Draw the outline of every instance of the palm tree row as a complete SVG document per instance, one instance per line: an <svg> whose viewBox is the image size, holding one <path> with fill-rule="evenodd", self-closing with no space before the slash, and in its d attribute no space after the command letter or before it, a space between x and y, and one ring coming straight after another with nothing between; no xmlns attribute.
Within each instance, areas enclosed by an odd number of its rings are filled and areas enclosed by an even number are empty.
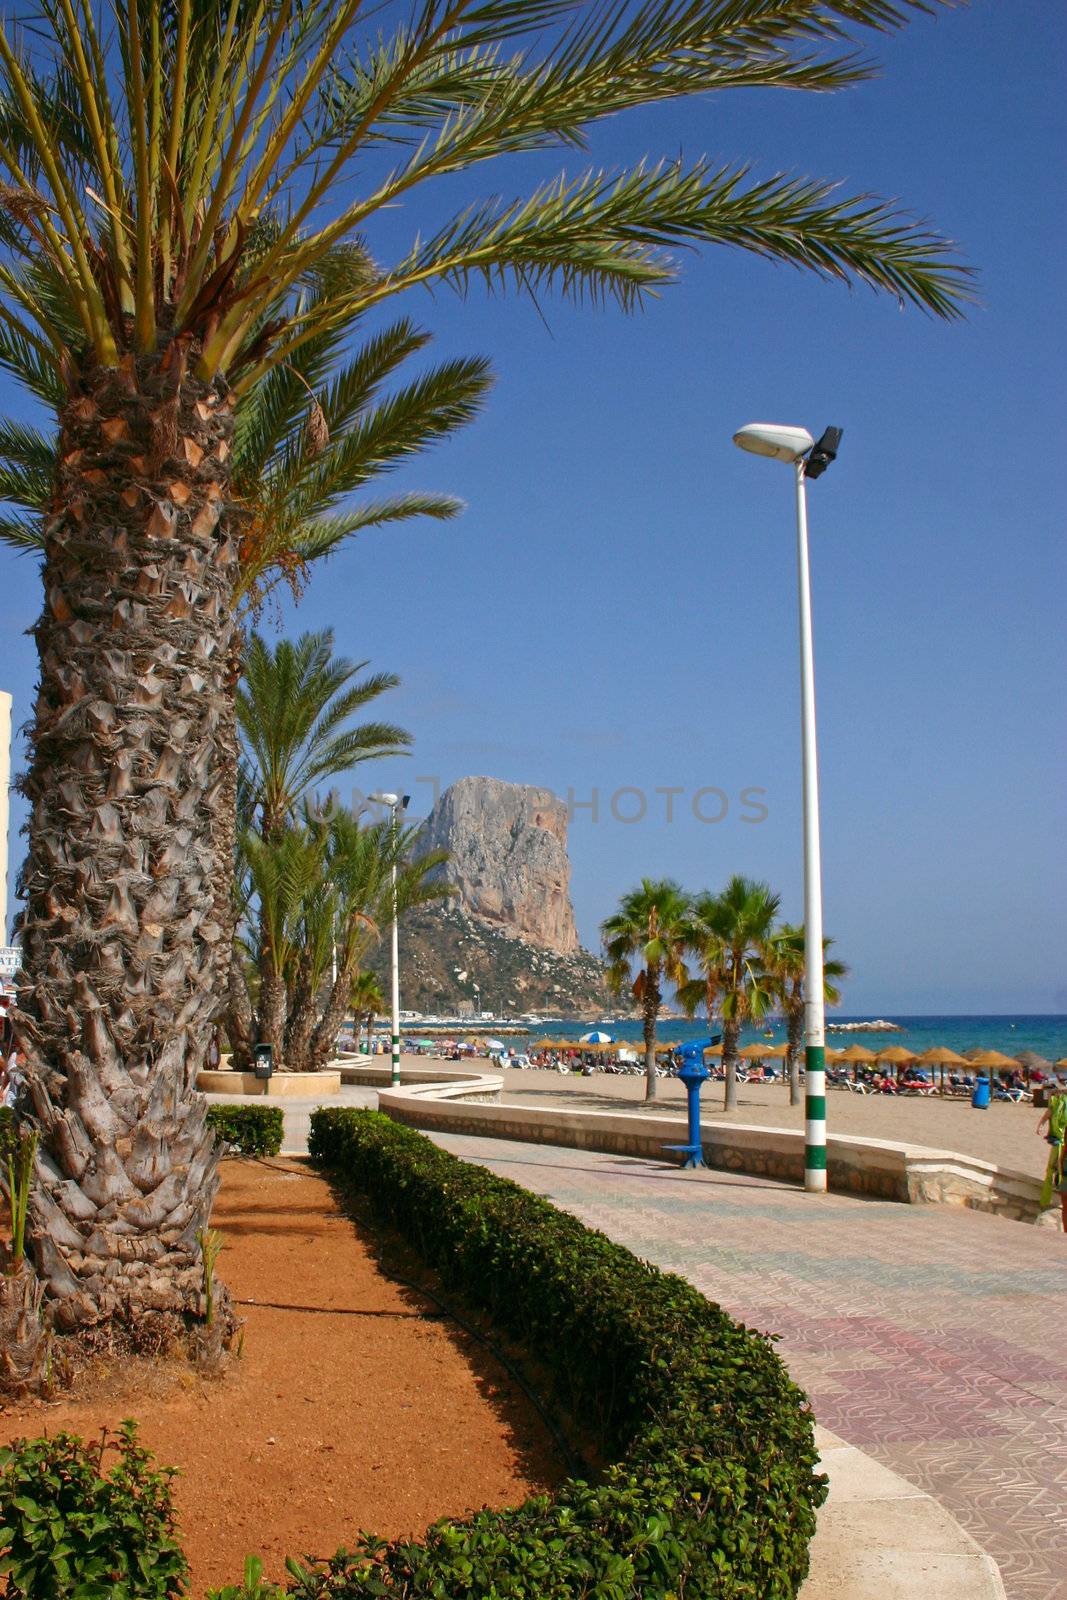
<svg viewBox="0 0 1067 1600"><path fill-rule="evenodd" d="M739 1040L743 1026L760 1022L779 1011L787 1018L790 1104L799 1099L799 1062L804 1020L804 931L793 924L776 923L781 899L765 883L735 874L720 893L687 894L674 879L646 880L621 898L619 909L601 925L610 985L617 996L628 988L641 1009L646 1061L646 1102L656 1099L656 1028L665 982L674 987L679 1002L691 1017L703 1006L709 1022L721 1020L726 1111L735 1108ZM833 1005L841 998L835 981L847 975L847 966L828 956L824 962L825 1000Z"/></svg>
<svg viewBox="0 0 1067 1600"><path fill-rule="evenodd" d="M930 0L633 0L417 0L388 33L358 0L177 0L110 7L105 30L86 0L45 0L33 13L0 21L0 360L54 408L57 444L49 459L7 430L7 460L40 475L14 497L38 510L44 603L35 631L41 666L25 789L30 806L19 1028L42 1151L31 1206L31 1255L57 1325L74 1331L109 1326L155 1343L195 1318L200 1301L200 1247L217 1182L211 1138L196 1091L229 960L238 607L265 580L302 574L302 553L338 530L284 494L278 523L258 526L236 463L257 453L255 417L285 416L282 461L320 447L332 423L321 380L300 372L320 348L410 289L481 282L636 306L675 276L673 246L723 243L843 281L861 281L947 319L958 314L969 286L948 242L875 198L843 196L829 183L779 174L760 182L743 166L672 162L559 176L511 199L476 201L420 232L425 186L488 162L554 146L573 153L599 119L654 102L739 87L833 90L861 80L871 68L843 42L852 28L896 28ZM388 264L373 260L362 241L377 219L413 216L411 239ZM324 489L311 459L311 502L321 510Z"/></svg>

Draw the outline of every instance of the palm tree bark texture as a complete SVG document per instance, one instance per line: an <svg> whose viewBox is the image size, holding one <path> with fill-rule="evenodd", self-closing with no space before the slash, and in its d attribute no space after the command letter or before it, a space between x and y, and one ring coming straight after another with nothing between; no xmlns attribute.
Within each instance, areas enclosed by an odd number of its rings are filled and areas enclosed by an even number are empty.
<svg viewBox="0 0 1067 1600"><path fill-rule="evenodd" d="M190 372L195 351L179 339L154 356L125 356L116 367L88 369L61 413L60 464L54 504L45 524L44 607L36 631L41 666L26 792L31 805L23 945L27 985L20 997L19 1031L28 1053L28 1087L42 1139L29 1225L30 1250L59 1332L121 1329L136 1344L156 1347L204 1312L198 1230L206 1227L217 1186L217 1156L203 1098L195 1092L218 1004L220 956L229 956L219 919L217 857L228 838L223 764L237 550L226 529L234 402L224 380L200 381Z"/></svg>

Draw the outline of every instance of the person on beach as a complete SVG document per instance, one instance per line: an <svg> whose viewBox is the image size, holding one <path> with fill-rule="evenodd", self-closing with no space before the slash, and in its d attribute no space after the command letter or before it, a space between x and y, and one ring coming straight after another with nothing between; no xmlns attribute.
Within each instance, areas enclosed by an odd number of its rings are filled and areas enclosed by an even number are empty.
<svg viewBox="0 0 1067 1600"><path fill-rule="evenodd" d="M1040 1206L1042 1211L1051 1205L1053 1192L1060 1194L1063 1229L1067 1233L1067 1174L1064 1163L1067 1132L1067 1092L1053 1092L1035 1131L1040 1136L1047 1125L1048 1132L1044 1136L1051 1147L1045 1177L1040 1196Z"/></svg>
<svg viewBox="0 0 1067 1600"><path fill-rule="evenodd" d="M23 1081L23 1069L25 1062L25 1053L16 1045L11 1051L5 1064L2 1080L0 1080L0 1103L14 1110Z"/></svg>

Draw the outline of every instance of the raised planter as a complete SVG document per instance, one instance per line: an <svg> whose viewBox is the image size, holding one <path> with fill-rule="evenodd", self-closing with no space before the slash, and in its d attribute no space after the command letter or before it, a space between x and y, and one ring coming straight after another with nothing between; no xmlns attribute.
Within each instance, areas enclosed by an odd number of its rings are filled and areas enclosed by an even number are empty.
<svg viewBox="0 0 1067 1600"><path fill-rule="evenodd" d="M197 1088L201 1093L247 1096L267 1096L271 1098L313 1098L317 1096L334 1095L340 1093L341 1079L338 1070L328 1069L317 1073L277 1073L267 1080L257 1079L253 1073L228 1070L200 1071L197 1080Z"/></svg>

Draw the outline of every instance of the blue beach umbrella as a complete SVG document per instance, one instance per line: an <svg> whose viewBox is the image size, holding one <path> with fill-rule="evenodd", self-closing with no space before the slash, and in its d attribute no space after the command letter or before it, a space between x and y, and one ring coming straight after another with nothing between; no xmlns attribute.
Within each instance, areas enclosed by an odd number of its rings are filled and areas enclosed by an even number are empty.
<svg viewBox="0 0 1067 1600"><path fill-rule="evenodd" d="M580 1037L580 1043L587 1044L610 1044L615 1042L614 1037L602 1031L594 1030Z"/></svg>

